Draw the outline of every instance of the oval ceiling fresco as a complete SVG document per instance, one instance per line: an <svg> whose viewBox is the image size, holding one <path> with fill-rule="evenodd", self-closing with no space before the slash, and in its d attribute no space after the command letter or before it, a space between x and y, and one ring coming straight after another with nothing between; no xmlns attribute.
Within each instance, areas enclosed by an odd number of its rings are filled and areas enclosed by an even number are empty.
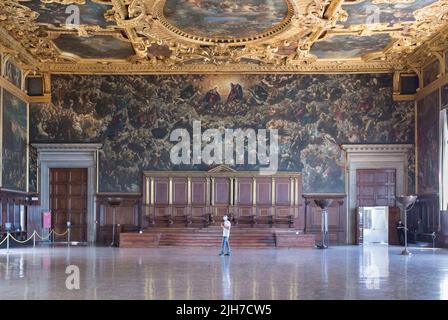
<svg viewBox="0 0 448 320"><path fill-rule="evenodd" d="M226 38L230 39L239 38L249 38L265 32L281 24L288 17L288 5L285 0L166 0L163 13L167 21L175 27L191 35L209 38Z"/></svg>

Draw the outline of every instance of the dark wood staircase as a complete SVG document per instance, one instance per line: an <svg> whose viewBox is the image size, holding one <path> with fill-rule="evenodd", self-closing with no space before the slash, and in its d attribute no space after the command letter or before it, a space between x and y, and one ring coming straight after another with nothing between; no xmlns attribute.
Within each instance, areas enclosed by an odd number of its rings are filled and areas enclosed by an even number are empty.
<svg viewBox="0 0 448 320"><path fill-rule="evenodd" d="M170 247L174 246L191 247L214 247L219 248L222 241L222 231L221 227L212 226L204 228L164 227L154 227L145 229L142 234L136 233L120 233L120 247ZM230 236L230 244L232 248L265 248L286 247L314 247L314 237L311 235L295 234L300 230L288 229L266 228L238 227L233 227Z"/></svg>
<svg viewBox="0 0 448 320"><path fill-rule="evenodd" d="M172 229L162 233L160 239L159 246L189 246L212 247L218 247L221 245L222 237L222 229L219 227L209 227L209 228L190 230L191 229L182 229L175 231ZM269 230L256 230L233 228L231 232L230 239L231 247L243 247L256 248L275 247L275 233Z"/></svg>

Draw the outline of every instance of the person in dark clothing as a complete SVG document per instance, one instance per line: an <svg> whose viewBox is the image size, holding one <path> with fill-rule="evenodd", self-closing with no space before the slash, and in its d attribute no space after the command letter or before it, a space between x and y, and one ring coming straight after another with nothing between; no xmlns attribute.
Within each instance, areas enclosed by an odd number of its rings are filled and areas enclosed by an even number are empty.
<svg viewBox="0 0 448 320"><path fill-rule="evenodd" d="M397 230L397 235L398 241L400 245L404 245L405 239L405 227L401 219L397 222L396 228Z"/></svg>
<svg viewBox="0 0 448 320"><path fill-rule="evenodd" d="M417 221L417 226L415 230L415 242L420 241L423 233L424 233L424 228L422 220L419 218Z"/></svg>

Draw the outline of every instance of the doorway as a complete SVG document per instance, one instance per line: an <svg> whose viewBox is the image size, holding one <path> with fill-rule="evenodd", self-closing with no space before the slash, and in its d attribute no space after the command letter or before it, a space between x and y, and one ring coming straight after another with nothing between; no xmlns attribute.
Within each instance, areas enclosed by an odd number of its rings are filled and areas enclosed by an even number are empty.
<svg viewBox="0 0 448 320"><path fill-rule="evenodd" d="M388 217L389 213L388 207L359 207L360 233L360 243L365 244L388 244L389 234L389 221Z"/></svg>
<svg viewBox="0 0 448 320"><path fill-rule="evenodd" d="M357 200L357 207L362 207L366 206L370 207L383 206L395 206L396 176L396 169L356 169L356 176Z"/></svg>
<svg viewBox="0 0 448 320"><path fill-rule="evenodd" d="M370 170L374 169L387 170L395 170L395 185L394 194L398 195L407 194L408 180L409 155L413 152L414 145L410 144L344 144L342 147L346 154L347 175L346 182L346 188L348 199L346 226L347 230L347 243L352 244L357 244L357 208L361 205L357 204L360 198L367 203L371 202L376 203L383 201L382 206L387 206L386 202L391 202L391 192L392 187L383 189L372 186L366 181L362 187L358 189L357 180L357 170ZM374 189L373 194L369 195L368 188ZM358 191L362 192L363 196L358 198ZM373 206L373 204L362 204L362 206Z"/></svg>
<svg viewBox="0 0 448 320"><path fill-rule="evenodd" d="M396 181L396 169L356 169L356 180L358 216L357 218L359 231L358 236L357 243L369 244L370 243L376 243L387 244L389 237L389 207L395 207Z"/></svg>
<svg viewBox="0 0 448 320"><path fill-rule="evenodd" d="M53 215L53 227L57 233L63 233L67 228L67 222L70 222L71 233L70 234L70 241L83 242L87 242L87 177L88 173L86 168L50 168L50 209Z"/></svg>

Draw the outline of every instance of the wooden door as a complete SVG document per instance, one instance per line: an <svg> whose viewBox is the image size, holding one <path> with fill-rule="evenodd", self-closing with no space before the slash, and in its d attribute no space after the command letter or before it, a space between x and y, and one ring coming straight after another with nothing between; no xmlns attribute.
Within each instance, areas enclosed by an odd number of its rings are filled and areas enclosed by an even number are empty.
<svg viewBox="0 0 448 320"><path fill-rule="evenodd" d="M87 169L50 169L50 209L53 215L53 226L58 233L64 232L67 228L67 221L71 221L71 241L76 241L83 242L87 241Z"/></svg>
<svg viewBox="0 0 448 320"><path fill-rule="evenodd" d="M367 207L372 206L389 206L391 207L395 206L396 175L395 169L394 169L357 169L357 181L356 185L357 191L357 206L359 207L363 206Z"/></svg>

